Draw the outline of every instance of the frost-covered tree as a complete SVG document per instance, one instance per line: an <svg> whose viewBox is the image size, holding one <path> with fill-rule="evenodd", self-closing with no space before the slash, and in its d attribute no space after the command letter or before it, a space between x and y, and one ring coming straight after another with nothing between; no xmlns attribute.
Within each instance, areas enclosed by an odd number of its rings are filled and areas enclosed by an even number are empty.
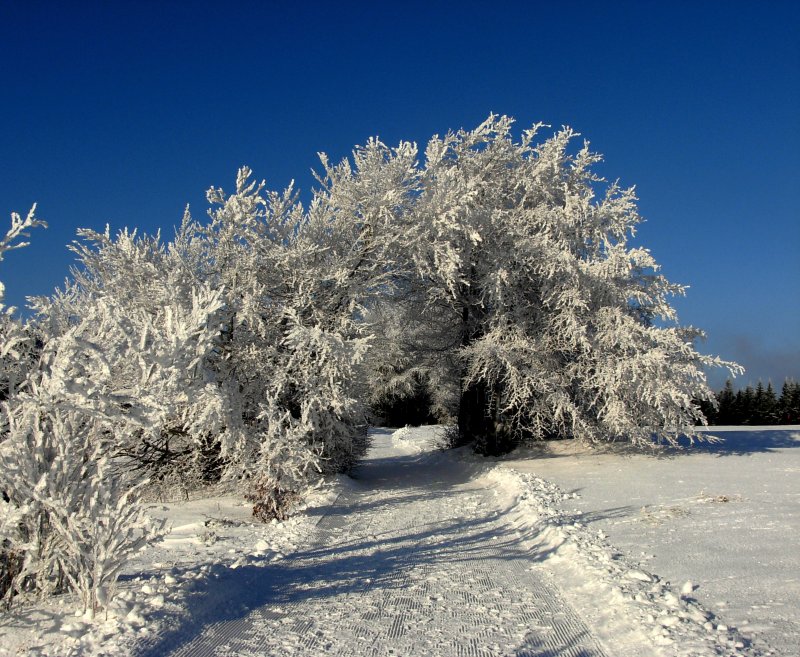
<svg viewBox="0 0 800 657"><path fill-rule="evenodd" d="M3 402L3 434L0 443L0 484L3 512L0 521L2 548L2 595L7 603L21 591L44 594L71 589L80 593L84 610L91 616L100 608L107 608L120 569L130 555L159 535L135 500L137 482L111 466L110 457L115 438L148 428L150 419L136 408L137 386L125 389L123 379L115 380L118 362L129 362L134 369L142 363L137 357L143 341L119 314L101 300L53 331L52 326L35 325L38 343L25 362L24 377L8 375L8 356L18 365L21 361L19 333L3 332L5 380L9 382ZM3 328L22 328L18 321L10 318ZM20 221L12 220L12 232L19 234ZM31 212L26 225L37 225Z"/></svg>
<svg viewBox="0 0 800 657"><path fill-rule="evenodd" d="M323 169L308 209L299 204L291 187L281 194L266 191L263 183L255 183L248 168L240 170L235 192L229 196L219 189L210 189L211 221L203 230L207 268L204 277L227 290L221 370L239 381L244 411L250 420L258 443L252 461L250 498L258 515L283 515L282 506L298 495L315 474L345 470L364 452L366 437L364 359L369 350L370 330L364 319L369 307L395 290L400 279L411 272L405 226L416 189L416 149L406 142L393 150L374 140L353 153L353 161L332 165L322 156Z"/></svg>
<svg viewBox="0 0 800 657"><path fill-rule="evenodd" d="M263 517L282 517L320 472L341 470L360 456L364 447L364 418L354 392L355 371L368 342L353 322L354 308L341 287L333 286L330 277L346 278L340 270L348 265L331 256L331 250L338 247L333 220L318 232L315 225L323 202L315 200L308 214L297 201L291 187L281 194L266 191L263 183L252 182L250 169L243 168L239 173L235 192L229 196L220 189L209 190L211 222L202 229L203 277L224 291L226 301L217 368L221 379L238 383L240 413L252 438L247 457L240 460L256 515Z"/></svg>
<svg viewBox="0 0 800 657"><path fill-rule="evenodd" d="M364 452L366 431L360 369L369 341L361 317L364 301L389 287L386 244L371 239L370 234L390 224L396 202L377 187L379 181L393 193L397 176L387 175L414 160L407 150L393 154L375 144L358 153L355 173L342 166L328 167L308 211L297 202L292 188L278 194L253 181L249 169L240 170L233 195L213 187L207 194L212 207L208 224L195 223L187 212L173 242L124 230L117 234L80 231L82 241L72 245L79 259L64 290L34 302L38 325L62 351L68 334L76 348L72 358L57 361L67 369L49 371L65 398L93 404L111 421L136 418L138 423L113 431L107 445L118 469L140 471L161 485L179 484L184 490L224 477L243 483L259 517L281 516L319 474L345 469Z"/></svg>
<svg viewBox="0 0 800 657"><path fill-rule="evenodd" d="M536 125L514 141L511 118L492 116L475 130L452 133L430 140L417 180L409 232L417 272L426 287L426 312L438 322L438 345L450 344L459 368L460 396L457 411L461 439L476 441L481 452L503 452L522 439L571 435L587 441L621 438L649 444L654 436L670 442L704 420L693 399L713 399L702 370L706 366L735 366L698 353L693 344L702 332L680 326L668 298L685 290L658 274L658 265L648 250L628 244L640 220L633 189L623 189L617 183L606 184L591 169L600 159L586 144L573 148L575 133L566 127L539 144L534 141L542 126Z"/></svg>
<svg viewBox="0 0 800 657"><path fill-rule="evenodd" d="M27 379L28 372L35 362L40 343L35 326L16 317L14 307L7 307L3 304L4 296L4 285L0 281L0 401L14 397ZM29 236L29 230L36 227L46 227L46 223L35 216L36 205L34 205L24 219L17 213L11 213L11 225L6 234L0 242L0 261L4 260L4 254L8 251L28 246L28 242L22 240Z"/></svg>
<svg viewBox="0 0 800 657"><path fill-rule="evenodd" d="M20 321L15 315L15 308L4 306L4 285L0 281L0 401L5 402L15 397L28 381L28 376L36 361L38 344L31 326ZM11 503L8 493L0 481L0 548L0 596L5 598L8 592L13 589L13 584L22 566L23 554L15 549L6 537L5 527L14 528L21 520L20 509ZM0 262L8 250L24 247L28 244L20 239L28 236L28 229L47 225L35 216L35 204L24 219L17 213L11 213L11 225L6 234L0 242ZM0 418L0 444L8 438L8 426L4 414Z"/></svg>
<svg viewBox="0 0 800 657"><path fill-rule="evenodd" d="M237 444L239 424L232 418L224 386L220 386L209 363L218 345L219 315L224 304L221 292L200 281L185 257L180 240L164 246L158 236L140 236L126 230L113 237L107 229L105 234L81 230L83 241L72 246L80 258L65 289L50 298L35 300L39 324L54 335L74 335L79 351L60 374L65 379L64 395L105 400L107 417L122 421L136 416L138 425L115 433L115 440L109 446L121 467L141 470L159 484L193 488L199 483L219 476L220 463Z"/></svg>

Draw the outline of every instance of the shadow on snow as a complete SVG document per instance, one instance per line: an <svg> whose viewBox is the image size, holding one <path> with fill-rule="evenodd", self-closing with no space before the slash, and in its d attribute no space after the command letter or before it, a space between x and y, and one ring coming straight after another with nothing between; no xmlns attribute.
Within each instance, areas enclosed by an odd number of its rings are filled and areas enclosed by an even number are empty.
<svg viewBox="0 0 800 657"><path fill-rule="evenodd" d="M707 440L691 442L687 437L679 437L677 447L655 445L651 448L633 445L622 440L583 446L577 452L553 450L548 447L548 441L527 445L507 455L498 457L498 461L510 461L522 459L549 459L590 457L594 455L610 455L622 457L650 457L663 459L684 458L699 454L711 454L717 456L741 456L760 453L769 453L779 449L800 448L800 428L770 429L766 428L752 429L743 428L740 430L727 428L723 431L708 426L701 433ZM709 439L716 439L713 443Z"/></svg>
<svg viewBox="0 0 800 657"><path fill-rule="evenodd" d="M409 569L441 562L502 561L523 560L527 563L544 560L553 549L542 544L532 546L530 536L522 546L522 538L508 525L497 526L497 518L473 518L457 518L420 524L407 529L368 535L330 545L318 545L296 552L278 563L245 566L234 569L222 566L214 566L208 578L190 590L187 612L162 634L139 646L133 653L137 657L154 657L168 654L190 643L205 631L224 624L236 624L255 611L266 623L288 617L283 607L376 588L383 590L402 588L407 580L404 576ZM368 459L356 470L357 486L365 493L375 489L406 492L395 496L374 501L359 501L362 491L357 490L343 495L330 507L308 511L345 528L349 517L371 509L385 514L414 501L446 500L457 494L457 487L469 481L467 469L439 462L440 455L428 453L421 455ZM551 648L537 650L537 639L532 634L519 649L519 657L556 657Z"/></svg>

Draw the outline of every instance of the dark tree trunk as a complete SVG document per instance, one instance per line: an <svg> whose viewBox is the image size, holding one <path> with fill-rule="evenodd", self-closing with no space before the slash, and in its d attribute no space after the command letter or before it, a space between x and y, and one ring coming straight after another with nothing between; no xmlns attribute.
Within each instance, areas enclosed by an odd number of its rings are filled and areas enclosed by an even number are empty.
<svg viewBox="0 0 800 657"><path fill-rule="evenodd" d="M498 455L507 453L515 447L516 443L504 422L499 408L503 393L502 383L494 382L491 386L486 380L479 380L466 383L466 372L463 372L458 417L458 445L473 443L476 452L486 455ZM483 335L487 318L487 311L482 302L477 283L477 275L473 267L470 278L473 284L461 286L462 308L462 328L461 343L463 347L467 347Z"/></svg>
<svg viewBox="0 0 800 657"><path fill-rule="evenodd" d="M460 399L458 419L459 436L461 444L483 441L490 430L491 423L487 412L488 396L485 382L477 381L462 387Z"/></svg>
<svg viewBox="0 0 800 657"><path fill-rule="evenodd" d="M517 442L503 421L499 406L503 388L499 385L490 388L485 381L481 380L464 386L461 394L458 419L459 439L460 444L472 443L476 452L485 455L501 455L509 452L516 446Z"/></svg>

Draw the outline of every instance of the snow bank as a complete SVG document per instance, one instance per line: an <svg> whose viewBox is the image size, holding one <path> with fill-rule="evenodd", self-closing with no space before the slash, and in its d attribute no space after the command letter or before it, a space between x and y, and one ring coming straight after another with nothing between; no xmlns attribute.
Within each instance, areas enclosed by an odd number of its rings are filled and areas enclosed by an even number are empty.
<svg viewBox="0 0 800 657"><path fill-rule="evenodd" d="M709 427L706 431L722 440L715 443L703 443L686 450L665 450L652 454L626 449L624 445L610 445L602 449L589 449L573 441L555 441L520 450L502 460L507 467L540 477L580 496L561 501L560 508L570 518L605 533L615 548L635 563L678 586L690 579L696 588L693 595L704 608L714 613L722 624L736 628L756 653L795 656L800 640L800 555L796 547L800 532L800 506L797 474L800 470L800 426L770 427Z"/></svg>
<svg viewBox="0 0 800 657"><path fill-rule="evenodd" d="M561 511L563 502L577 497L577 493L565 493L556 485L532 474L520 472L505 465L496 465L485 474L486 483L497 488L499 499L521 534L528 537L527 542L534 558L539 554L556 579L563 594L607 643L633 657L642 654L641 628L646 628L652 642L666 653L684 656L705 656L738 653L747 646L740 634L721 623L692 597L694 585L687 580L676 587L632 561L612 546L603 531L595 531Z"/></svg>
<svg viewBox="0 0 800 657"><path fill-rule="evenodd" d="M412 427L407 425L392 432L390 437L392 446L400 453L412 455L430 451L433 445L443 440L444 427L438 426L425 425L417 427ZM379 432L384 430L373 430Z"/></svg>

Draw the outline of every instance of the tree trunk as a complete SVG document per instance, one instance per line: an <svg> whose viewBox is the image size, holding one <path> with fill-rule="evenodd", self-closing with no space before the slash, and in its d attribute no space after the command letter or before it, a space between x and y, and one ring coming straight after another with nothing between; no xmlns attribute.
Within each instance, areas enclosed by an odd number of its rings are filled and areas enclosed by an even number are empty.
<svg viewBox="0 0 800 657"><path fill-rule="evenodd" d="M498 455L507 453L517 445L504 424L500 411L500 403L503 391L501 382L495 382L491 387L487 381L481 380L464 383L465 373L462 373L462 380L458 419L458 445L472 443L476 452L485 455ZM462 297L465 301L462 310L462 346L468 346L481 336L486 314L485 309L474 298L478 298L475 285L462 287ZM475 278L474 270L471 277Z"/></svg>
<svg viewBox="0 0 800 657"><path fill-rule="evenodd" d="M490 421L487 412L487 396L486 384L482 381L477 381L462 387L459 406L458 423L460 443L465 444L483 440L489 430Z"/></svg>
<svg viewBox="0 0 800 657"><path fill-rule="evenodd" d="M500 410L500 401L503 387L498 383L490 388L486 381L480 380L462 387L458 416L459 444L473 443L476 452L485 455L500 455L510 452L517 444L504 422Z"/></svg>

